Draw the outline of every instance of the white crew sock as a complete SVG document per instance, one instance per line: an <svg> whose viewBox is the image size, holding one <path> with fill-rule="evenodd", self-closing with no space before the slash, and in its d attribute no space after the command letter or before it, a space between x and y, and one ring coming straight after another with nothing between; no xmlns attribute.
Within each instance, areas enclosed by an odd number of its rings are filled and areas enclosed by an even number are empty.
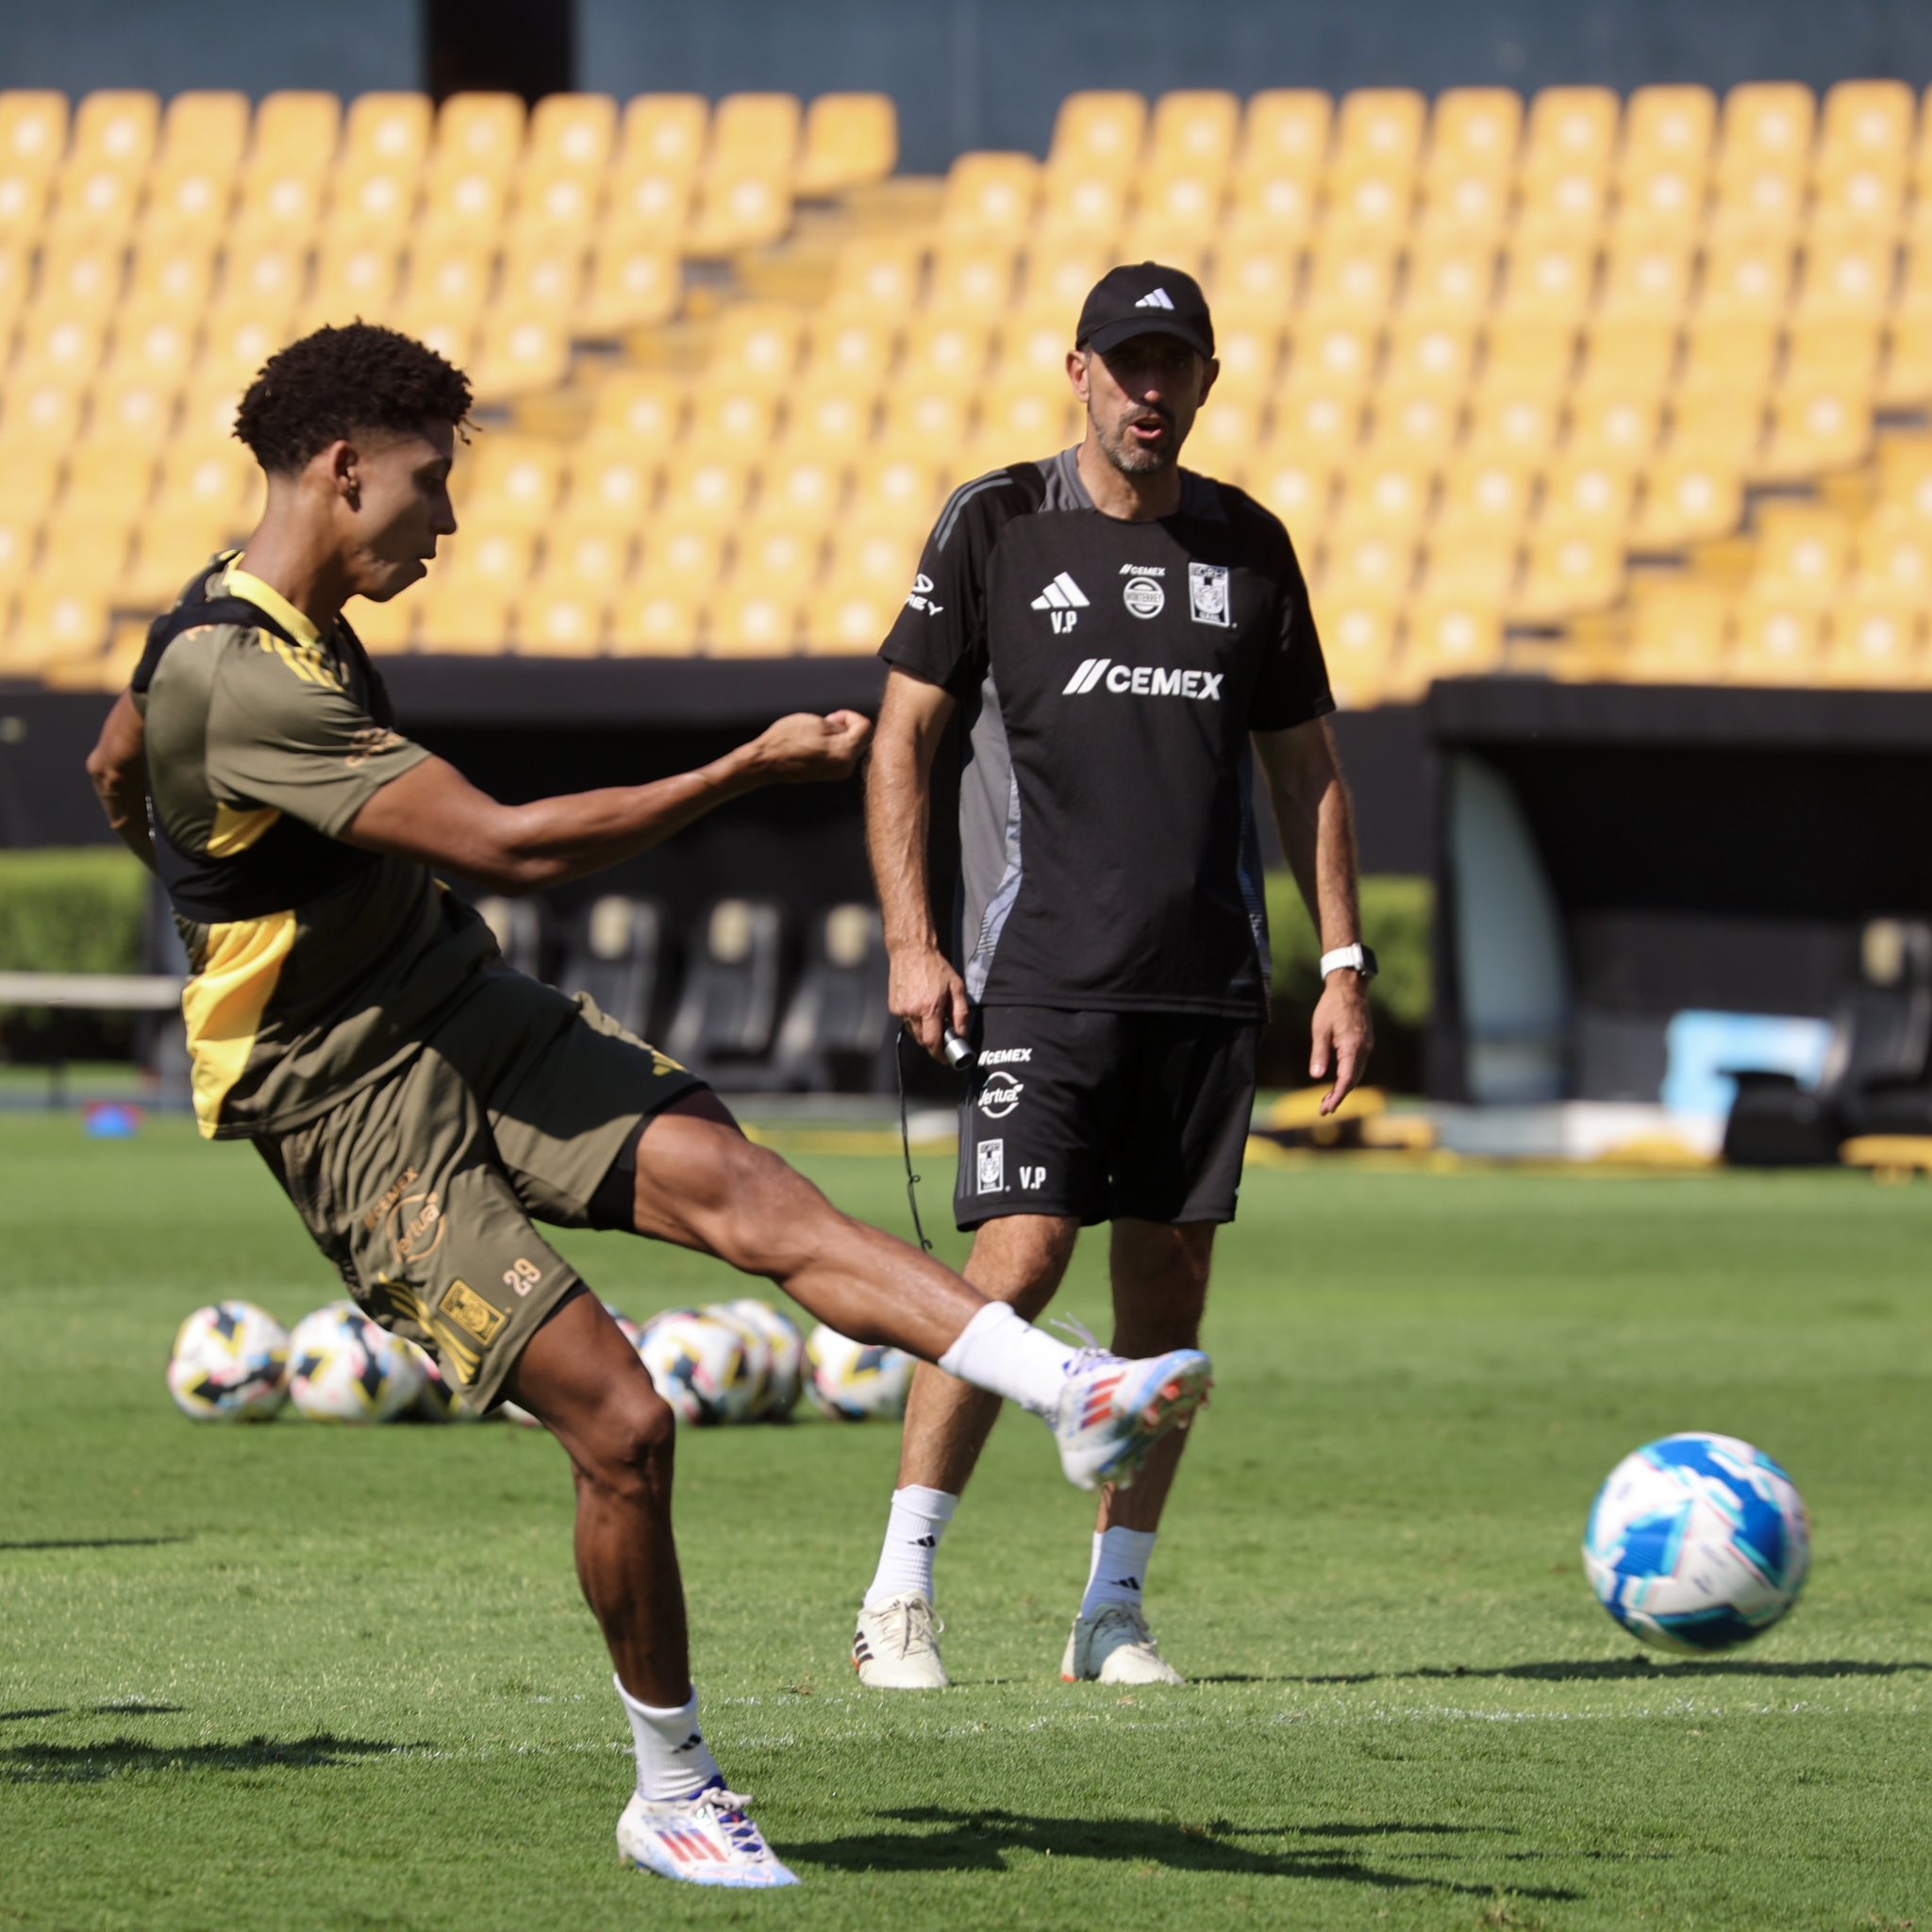
<svg viewBox="0 0 1932 1932"><path fill-rule="evenodd" d="M1093 1535L1090 1576L1080 1610L1082 1619L1092 1619L1106 1605L1116 1604L1141 1609L1145 1579L1158 1532L1142 1532L1117 1526Z"/></svg>
<svg viewBox="0 0 1932 1932"><path fill-rule="evenodd" d="M875 1577L865 1594L864 1608L874 1611L893 1596L911 1594L934 1601L934 1567L938 1545L957 1507L958 1496L914 1484L895 1490Z"/></svg>
<svg viewBox="0 0 1932 1932"><path fill-rule="evenodd" d="M938 1362L939 1368L961 1380L1012 1401L1037 1415L1051 1421L1057 1413L1067 1366L1074 1352L1021 1318L1010 1306L994 1300L980 1307Z"/></svg>
<svg viewBox="0 0 1932 1932"><path fill-rule="evenodd" d="M691 1798L722 1774L698 1727L696 1691L682 1707L656 1708L639 1702L614 1675L613 1682L632 1726L638 1767L638 1791L647 1802L667 1802Z"/></svg>

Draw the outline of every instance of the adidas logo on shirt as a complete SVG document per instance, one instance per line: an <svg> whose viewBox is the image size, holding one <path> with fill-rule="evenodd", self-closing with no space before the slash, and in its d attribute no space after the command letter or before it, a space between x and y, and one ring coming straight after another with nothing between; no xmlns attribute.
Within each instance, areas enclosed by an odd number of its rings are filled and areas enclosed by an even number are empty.
<svg viewBox="0 0 1932 1932"><path fill-rule="evenodd" d="M1060 572L1031 603L1032 609L1049 611L1053 631L1058 635L1070 632L1077 622L1078 609L1089 608L1090 600L1066 572Z"/></svg>
<svg viewBox="0 0 1932 1932"><path fill-rule="evenodd" d="M1146 295L1139 299L1135 306L1141 308L1172 310L1176 307L1164 289L1157 289Z"/></svg>

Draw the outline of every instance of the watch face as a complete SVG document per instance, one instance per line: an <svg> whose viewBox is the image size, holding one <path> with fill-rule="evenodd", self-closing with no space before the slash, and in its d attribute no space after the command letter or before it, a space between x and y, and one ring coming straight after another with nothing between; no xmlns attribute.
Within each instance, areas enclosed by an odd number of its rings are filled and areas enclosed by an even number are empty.
<svg viewBox="0 0 1932 1932"><path fill-rule="evenodd" d="M1362 959L1360 970L1364 977L1374 977L1378 972L1378 964L1374 951L1364 944L1361 948Z"/></svg>

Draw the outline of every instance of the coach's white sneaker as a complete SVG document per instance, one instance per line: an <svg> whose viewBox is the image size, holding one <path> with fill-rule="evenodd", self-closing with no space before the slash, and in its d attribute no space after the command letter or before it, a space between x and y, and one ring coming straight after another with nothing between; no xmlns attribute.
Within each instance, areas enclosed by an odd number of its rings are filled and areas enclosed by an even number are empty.
<svg viewBox="0 0 1932 1932"><path fill-rule="evenodd" d="M1075 1615L1060 1669L1063 1682L1094 1681L1113 1685L1182 1684L1186 1682L1161 1656L1142 1613L1137 1608L1122 1604L1105 1604L1092 1618Z"/></svg>
<svg viewBox="0 0 1932 1932"><path fill-rule="evenodd" d="M1124 1489L1134 1480L1151 1449L1173 1428L1186 1426L1211 1389L1211 1363L1204 1352L1178 1349L1152 1358L1129 1359L1094 1348L1083 1348L1068 1363L1058 1411L1053 1422L1065 1474L1076 1486L1089 1491L1109 1482Z"/></svg>
<svg viewBox="0 0 1932 1932"><path fill-rule="evenodd" d="M935 1638L944 1626L936 1617L932 1603L921 1594L908 1593L892 1596L875 1610L860 1609L853 1648L853 1661L861 1683L872 1688L914 1689L943 1689L949 1684Z"/></svg>
<svg viewBox="0 0 1932 1932"><path fill-rule="evenodd" d="M708 1886L745 1889L766 1889L798 1884L798 1878L773 1855L747 1813L750 1798L728 1791L719 1778L688 1801L651 1803L634 1794L620 1819L616 1835L621 1857L628 1864L674 1879Z"/></svg>

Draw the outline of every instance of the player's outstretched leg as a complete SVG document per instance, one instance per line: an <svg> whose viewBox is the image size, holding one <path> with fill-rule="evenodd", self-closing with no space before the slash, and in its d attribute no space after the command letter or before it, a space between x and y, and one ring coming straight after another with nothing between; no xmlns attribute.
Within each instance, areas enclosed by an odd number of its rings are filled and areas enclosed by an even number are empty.
<svg viewBox="0 0 1932 1932"><path fill-rule="evenodd" d="M637 1144L637 1224L639 1233L695 1248L773 1281L836 1330L863 1342L894 1345L1041 1416L1054 1430L1067 1478L1084 1489L1130 1485L1158 1441L1191 1420L1211 1386L1211 1364L1197 1349L1164 1351L1151 1358L1129 1360L1098 1349L1071 1350L910 1245L839 1213L817 1189L773 1154L747 1141L716 1096L703 1091L678 1100L652 1118Z"/></svg>
<svg viewBox="0 0 1932 1932"><path fill-rule="evenodd" d="M635 1354L597 1300L586 1293L566 1301L534 1335L508 1376L507 1393L543 1421L572 1458L577 1495L575 1554L580 1584L605 1635L636 1744L639 1784L618 1824L619 1852L631 1863L674 1878L713 1886L763 1889L798 1882L771 1853L748 1814L749 1798L730 1791L702 1735L689 1665L688 1626L671 1515L675 1424Z"/></svg>

